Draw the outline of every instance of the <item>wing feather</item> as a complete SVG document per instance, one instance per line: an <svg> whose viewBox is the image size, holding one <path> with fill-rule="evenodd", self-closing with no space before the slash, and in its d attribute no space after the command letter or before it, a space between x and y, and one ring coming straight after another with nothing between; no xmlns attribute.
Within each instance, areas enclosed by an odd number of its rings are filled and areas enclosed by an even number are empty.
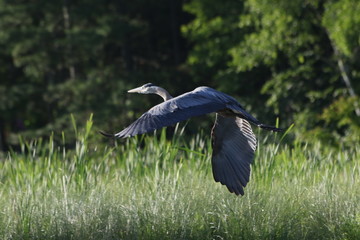
<svg viewBox="0 0 360 240"><path fill-rule="evenodd" d="M227 104L227 108L232 110L236 113L237 113L239 117L244 119L254 124L263 129L275 132L279 132L284 130L283 129L268 125L262 123L245 110L237 101L236 102L232 102L229 104Z"/></svg>
<svg viewBox="0 0 360 240"><path fill-rule="evenodd" d="M237 170L237 168L232 164L234 164L229 157L231 157L226 155L227 161L223 161L226 165L224 169L225 170L227 170L227 175L230 180L227 184L232 190L232 192L235 192L238 196L242 191L242 196L243 194L243 184L241 175ZM226 184L225 182L224 184Z"/></svg>
<svg viewBox="0 0 360 240"><path fill-rule="evenodd" d="M212 131L213 154L212 155L212 168L215 181L219 182L227 186L230 192L235 192L236 195L244 194L243 188L247 185L250 175L250 164L253 162L254 154L256 147L256 138L251 129L249 122L238 117L225 117L218 114Z"/></svg>
<svg viewBox="0 0 360 240"><path fill-rule="evenodd" d="M240 181L241 185L245 187L247 184L248 180L246 180L248 174L250 174L245 170L247 169L243 169L241 162L237 161L232 161L232 157L231 156L227 156L227 162L230 164L234 174L237 178ZM238 154L240 153L235 153Z"/></svg>
<svg viewBox="0 0 360 240"><path fill-rule="evenodd" d="M115 137L121 138L130 137L139 134L150 132L163 127L169 126L188 119L192 117L206 114L218 111L226 107L225 103L224 103L210 95L210 97L202 92L193 91L193 92L186 93L177 97L164 102L155 106L148 111L122 131L115 134Z"/></svg>

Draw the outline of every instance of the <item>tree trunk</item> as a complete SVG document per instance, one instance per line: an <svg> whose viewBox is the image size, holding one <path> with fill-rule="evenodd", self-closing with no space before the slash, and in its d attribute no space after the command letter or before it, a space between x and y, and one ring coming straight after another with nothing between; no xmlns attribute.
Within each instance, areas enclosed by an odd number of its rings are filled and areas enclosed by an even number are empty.
<svg viewBox="0 0 360 240"><path fill-rule="evenodd" d="M345 66L343 61L339 55L340 54L336 54L338 55L337 60L338 66L343 80L348 90L350 96L356 98L357 98L357 96L352 86L348 71L347 72L347 67ZM358 101L355 101L354 104L355 112L357 116L360 116L360 107Z"/></svg>
<svg viewBox="0 0 360 240"><path fill-rule="evenodd" d="M329 32L325 29L326 32L334 52L337 62L338 66L341 76L342 80L343 80L348 91L350 96L356 98L357 98L357 94L355 92L353 86L352 88L351 80L349 76L349 74L348 67L347 67L342 59L341 55L335 44L330 37L330 36ZM354 107L356 115L359 116L360 116L360 109L359 102L357 101L354 102Z"/></svg>

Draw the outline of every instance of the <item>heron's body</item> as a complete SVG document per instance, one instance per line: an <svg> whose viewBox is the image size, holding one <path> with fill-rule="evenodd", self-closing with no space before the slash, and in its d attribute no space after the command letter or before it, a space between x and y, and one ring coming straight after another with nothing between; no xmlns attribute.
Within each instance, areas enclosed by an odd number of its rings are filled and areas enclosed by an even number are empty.
<svg viewBox="0 0 360 240"><path fill-rule="evenodd" d="M174 98L163 89L150 84L128 91L147 94L151 93L160 95L165 101L153 107L125 129L113 135L118 138L124 138L153 131L163 127L169 126L192 117L217 112L216 119L212 132L212 143L213 147L212 160L213 174L215 180L227 186L230 192L243 195L243 189L249 180L250 172L250 165L253 160L256 147L256 138L252 131L249 122L267 130L276 131L281 131L281 129L263 124L251 115L245 111L243 107L231 96L208 87L199 87L192 91L178 96Z"/></svg>

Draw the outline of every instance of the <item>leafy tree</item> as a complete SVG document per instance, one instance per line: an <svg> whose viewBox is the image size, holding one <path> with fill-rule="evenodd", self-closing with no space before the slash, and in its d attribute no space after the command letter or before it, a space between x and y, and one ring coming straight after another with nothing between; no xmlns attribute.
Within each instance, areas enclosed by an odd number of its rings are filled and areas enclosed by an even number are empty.
<svg viewBox="0 0 360 240"><path fill-rule="evenodd" d="M318 127L329 127L329 121L323 118L330 118L329 109L337 109L344 104L346 115L341 115L340 119L347 118L354 119L358 104L357 92L360 87L353 81L359 77L358 68L359 31L352 31L359 27L358 12L359 5L358 1L303 1L299 0L291 1L282 0L278 1L249 0L241 1L229 1L217 11L210 0L193 0L184 8L197 16L192 22L183 28L184 34L195 44L189 55L188 64L194 68L193 73L198 78L202 78L208 71L214 77L210 79L214 85L221 84L223 88L230 92L234 91L240 93L247 103L251 104L260 115L272 116L270 112L275 112L287 125L294 121L298 126L298 138L313 139L314 133L320 136L322 131L317 131ZM333 113L333 120L338 122L341 111ZM267 108L258 107L265 97ZM359 126L357 121L345 121L349 124ZM344 131L336 127L338 134L345 136ZM341 100L350 97L354 100ZM308 138L305 132L309 132Z"/></svg>
<svg viewBox="0 0 360 240"><path fill-rule="evenodd" d="M78 119L84 122L91 112L95 113L95 124L99 127L104 127L105 122L120 128L124 122L136 116L131 112L126 114L124 105L133 103L126 98L125 89L148 82L164 81L168 83L181 80L182 73L175 68L185 56L181 52L183 42L178 35L181 22L181 15L179 1L169 2L165 0L155 1L102 1L98 0L52 1L37 0L31 1L16 0L12 1L0 0L0 27L2 31L0 35L1 61L0 73L3 79L0 84L1 96L4 100L0 105L2 128L2 134L26 130L25 135L36 136L48 135L53 131L71 131L70 113L74 113ZM23 125L21 129L14 124L16 118ZM145 107L151 105L144 100L140 100ZM178 78L166 79L174 75L180 76Z"/></svg>
<svg viewBox="0 0 360 240"><path fill-rule="evenodd" d="M279 116L283 126L295 122L299 139L309 140L317 136L327 141L331 139L352 142L358 140L360 107L359 98L360 84L359 61L360 29L360 3L355 0L290 1L248 0L231 0L220 3L213 0L192 0L185 3L179 0L135 1L66 0L53 2L42 0L27 1L17 0L12 1L0 0L0 109L0 147L5 148L7 142L16 143L15 131L31 136L49 135L51 131L71 131L70 113L74 113L77 119L84 122L92 111L96 127L108 129L119 128L155 103L160 101L157 97L129 96L124 91L130 88L148 82L160 84L176 95L199 85L208 85L238 97L248 110L258 115L261 120L270 122ZM180 27L185 40L180 35Z"/></svg>

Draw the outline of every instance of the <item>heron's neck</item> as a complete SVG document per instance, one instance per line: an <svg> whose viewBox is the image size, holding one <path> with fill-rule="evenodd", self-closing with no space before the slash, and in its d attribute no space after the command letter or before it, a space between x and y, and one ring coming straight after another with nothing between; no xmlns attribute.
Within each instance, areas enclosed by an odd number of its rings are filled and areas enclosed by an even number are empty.
<svg viewBox="0 0 360 240"><path fill-rule="evenodd" d="M156 90L156 94L160 96L165 100L163 101L166 101L173 98L166 90L160 87L159 86Z"/></svg>

